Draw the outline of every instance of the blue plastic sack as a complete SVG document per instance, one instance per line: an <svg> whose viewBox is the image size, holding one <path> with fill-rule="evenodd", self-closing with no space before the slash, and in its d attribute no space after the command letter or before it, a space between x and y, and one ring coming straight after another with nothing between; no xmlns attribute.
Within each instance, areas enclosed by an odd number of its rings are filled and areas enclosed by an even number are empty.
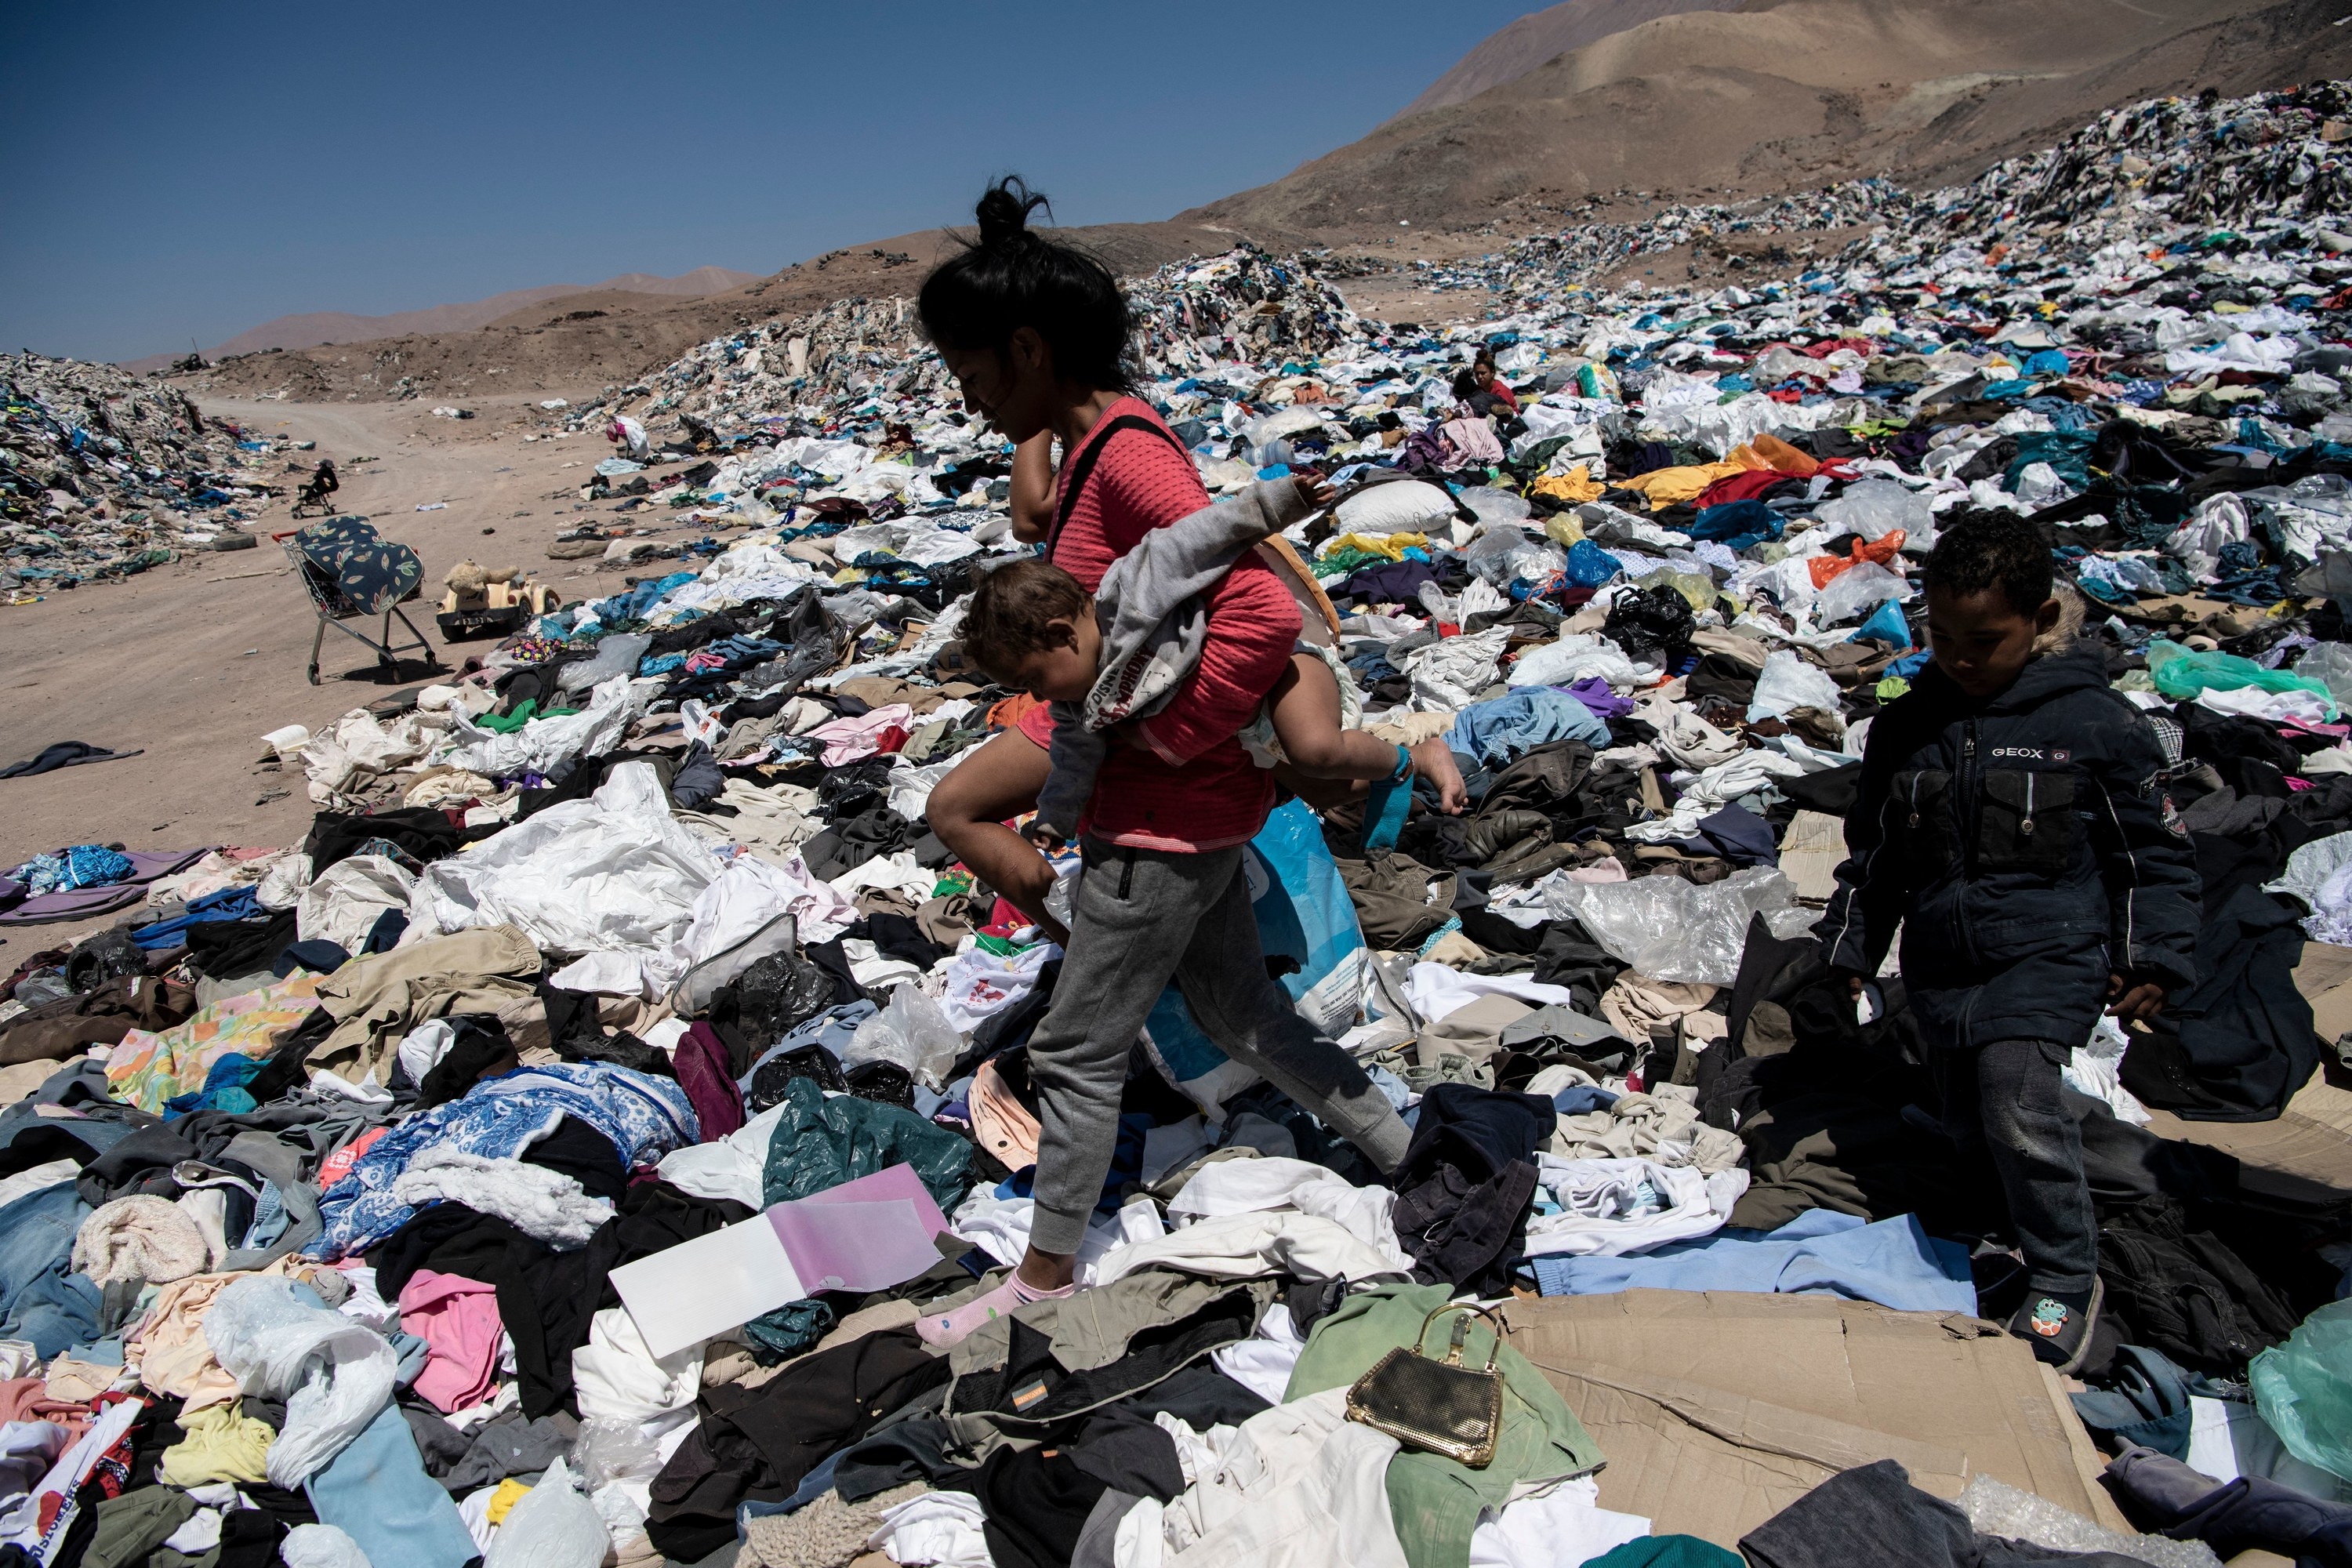
<svg viewBox="0 0 2352 1568"><path fill-rule="evenodd" d="M1886 601L1864 622L1848 641L1873 639L1889 643L1907 649L1914 646L1900 601L1891 599Z"/></svg>
<svg viewBox="0 0 2352 1568"><path fill-rule="evenodd" d="M1579 541L1567 552L1563 576L1568 584L1577 587L1596 588L1609 582L1624 569L1621 561L1587 539Z"/></svg>
<svg viewBox="0 0 2352 1568"><path fill-rule="evenodd" d="M1262 950L1269 960L1286 960L1295 966L1278 979L1302 1016L1336 1037L1356 1023L1371 963L1354 908L1315 815L1295 799L1274 811L1243 857ZM1146 1021L1145 1040L1167 1077L1213 1120L1221 1120L1223 1100L1257 1080L1255 1072L1229 1058L1198 1026L1176 985L1166 987Z"/></svg>

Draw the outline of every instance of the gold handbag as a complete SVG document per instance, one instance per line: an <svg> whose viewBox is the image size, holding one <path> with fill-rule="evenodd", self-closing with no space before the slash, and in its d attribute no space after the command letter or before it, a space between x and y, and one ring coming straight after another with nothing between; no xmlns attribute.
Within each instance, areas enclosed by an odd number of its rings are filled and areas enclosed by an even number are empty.
<svg viewBox="0 0 2352 1568"><path fill-rule="evenodd" d="M1437 1453L1473 1468L1484 1468L1496 1456L1501 1425L1503 1377L1495 1368L1505 1330L1490 1310L1448 1303L1426 1316L1412 1347L1395 1347L1351 1386L1346 1400L1346 1416L1392 1436L1407 1446ZM1483 1371L1462 1365L1463 1346L1471 1318L1485 1317L1495 1330L1496 1342ZM1459 1311L1444 1361L1425 1357L1420 1344L1431 1322L1447 1311Z"/></svg>

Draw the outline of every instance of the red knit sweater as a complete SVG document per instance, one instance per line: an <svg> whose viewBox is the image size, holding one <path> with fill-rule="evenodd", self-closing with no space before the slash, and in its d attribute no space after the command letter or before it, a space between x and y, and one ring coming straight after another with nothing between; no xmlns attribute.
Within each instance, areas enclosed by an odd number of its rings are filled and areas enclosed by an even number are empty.
<svg viewBox="0 0 2352 1568"><path fill-rule="evenodd" d="M1080 828L1115 844L1200 853L1247 841L1261 828L1276 797L1271 774L1254 764L1234 736L1252 721L1291 656L1301 626L1297 603L1283 582L1252 552L1208 595L1208 632L1201 664L1161 711L1138 725L1151 751L1114 743ZM1172 522L1211 503L1193 464L1178 444L1148 432L1129 429L1080 442L1107 441L1055 545L1054 559L1092 593L1115 561L1136 545L1149 530ZM1123 415L1159 418L1140 399L1126 398L1112 405L1094 427L1098 432ZM1041 745L1051 745L1051 715L1041 704L1019 726ZM1065 456L1063 470L1068 473L1075 452Z"/></svg>

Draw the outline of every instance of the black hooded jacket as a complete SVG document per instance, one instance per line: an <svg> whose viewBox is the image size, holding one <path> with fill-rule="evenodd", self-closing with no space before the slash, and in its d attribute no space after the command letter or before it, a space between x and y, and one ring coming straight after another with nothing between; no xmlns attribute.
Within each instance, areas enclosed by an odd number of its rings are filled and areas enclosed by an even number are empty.
<svg viewBox="0 0 2352 1568"><path fill-rule="evenodd" d="M2200 883L2189 839L2164 786L2164 757L2147 718L2111 689L2097 649L2080 645L2031 660L2010 689L1982 703L1969 698L1931 663L1909 692L1881 710L1868 736L1857 802L1845 819L1848 857L1818 931L1831 966L1874 973L1901 921L1903 976L1924 1037L1933 1046L1975 1047L2014 1037L2082 1044L2100 1016L2108 973L2119 970L2174 987L2194 980Z"/></svg>

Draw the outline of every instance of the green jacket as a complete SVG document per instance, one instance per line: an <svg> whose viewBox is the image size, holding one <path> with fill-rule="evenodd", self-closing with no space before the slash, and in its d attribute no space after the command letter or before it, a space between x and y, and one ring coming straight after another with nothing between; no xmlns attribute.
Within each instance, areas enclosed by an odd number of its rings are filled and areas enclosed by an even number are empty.
<svg viewBox="0 0 2352 1568"><path fill-rule="evenodd" d="M1557 1390L1518 1352L1505 1347L1496 1363L1505 1381L1502 1428L1495 1458L1486 1468L1474 1470L1433 1453L1402 1449L1390 1463L1385 1480L1395 1528L1412 1568L1467 1568L1471 1539L1484 1510L1501 1510L1515 1486L1586 1474L1602 1467L1606 1458ZM1285 1403L1355 1382L1392 1348L1412 1345L1428 1313L1454 1298L1451 1286L1385 1286L1349 1297L1332 1314L1315 1324L1285 1394ZM1464 1366L1483 1367L1496 1338L1485 1320L1474 1320L1464 1344ZM1442 1356L1452 1333L1453 1314L1431 1323L1423 1351Z"/></svg>

